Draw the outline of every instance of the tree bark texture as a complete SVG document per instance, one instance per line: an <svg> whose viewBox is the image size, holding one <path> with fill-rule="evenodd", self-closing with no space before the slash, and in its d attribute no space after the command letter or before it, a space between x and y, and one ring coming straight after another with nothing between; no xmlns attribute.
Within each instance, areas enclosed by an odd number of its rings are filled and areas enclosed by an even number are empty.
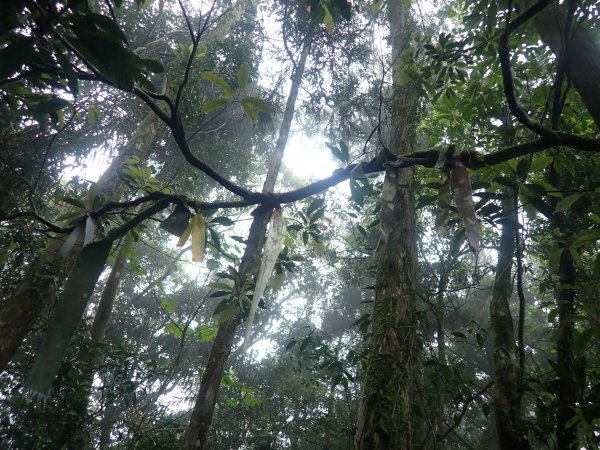
<svg viewBox="0 0 600 450"><path fill-rule="evenodd" d="M220 323L215 340L212 345L208 360L203 374L199 390L187 429L185 433L182 448L188 450L204 448L214 412L218 391L228 358L231 352L241 312L236 311ZM271 211L260 207L255 212L255 217L251 226L245 251L240 268L241 278L255 275L249 268L257 267L260 260L261 250L265 240L267 226L271 216Z"/></svg>
<svg viewBox="0 0 600 450"><path fill-rule="evenodd" d="M57 290L64 281L65 274L69 272L77 256L73 250L66 258L61 258L57 253L63 243L60 239L54 239L48 245L39 262L33 263L22 281L11 296L7 298L0 309L0 371L5 370L8 363L45 306L49 305L55 296ZM99 192L107 198L119 193L121 186L119 171L123 163L129 156L136 155L144 158L148 152L152 142L159 129L159 120L153 112L149 112L143 120L137 130L128 143L114 160L99 180L98 184Z"/></svg>
<svg viewBox="0 0 600 450"><path fill-rule="evenodd" d="M575 359L573 351L573 333L576 316L575 303L575 289L576 275L574 263L569 246L564 246L559 263L559 286L556 291L555 296L558 308L559 336L557 344L557 354L556 359L558 370L558 386L557 399L558 403L556 417L556 430L557 448L567 450L579 449L577 429L577 423L569 423L575 416L579 395L577 384L575 380Z"/></svg>
<svg viewBox="0 0 600 450"><path fill-rule="evenodd" d="M377 268L376 285L369 354L358 418L357 439L359 449L413 449L415 444L411 413L414 387L413 378L417 351L415 292L416 259L415 212L413 185L413 170L388 167L385 172L380 216L381 236L375 255ZM410 86L399 87L397 81L402 70L400 56L402 52L409 44L411 33L410 8L399 0L393 0L388 3L388 15L391 30L394 86L390 149L396 155L410 153L413 149L416 102Z"/></svg>
<svg viewBox="0 0 600 450"><path fill-rule="evenodd" d="M510 303L513 290L512 275L513 256L515 252L515 233L516 227L513 196L507 193L507 199L503 202L504 214L498 260L490 307L490 319L493 337L495 388L495 416L497 433L501 449L527 449L531 448L526 438L520 429L521 413L521 375L517 355L517 351L512 314L510 310Z"/></svg>
<svg viewBox="0 0 600 450"><path fill-rule="evenodd" d="M570 36L564 36L565 15L559 8L557 3L552 2L549 6L535 16L535 26L542 39L552 50L555 55L563 54L566 59L566 71L573 84L596 123L600 128L600 48L589 36L584 28L574 21Z"/></svg>
<svg viewBox="0 0 600 450"><path fill-rule="evenodd" d="M205 445L214 412L218 391L228 358L231 352L240 316L239 312L230 316L219 325L216 338L212 346L192 413L190 421L185 433L182 448L186 450L201 449ZM263 193L273 192L278 174L282 158L288 139L298 94L304 73L312 39L312 23L304 41L299 60L292 78L292 83L277 141L263 187ZM260 206L254 211L254 217L239 271L241 278L254 275L259 267L262 249L266 236L266 232L272 211Z"/></svg>

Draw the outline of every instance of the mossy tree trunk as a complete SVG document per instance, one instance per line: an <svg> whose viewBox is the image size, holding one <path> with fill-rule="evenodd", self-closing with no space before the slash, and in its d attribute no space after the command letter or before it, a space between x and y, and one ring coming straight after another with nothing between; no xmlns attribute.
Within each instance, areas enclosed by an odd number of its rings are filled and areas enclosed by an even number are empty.
<svg viewBox="0 0 600 450"><path fill-rule="evenodd" d="M411 412L413 401L415 365L417 361L417 347L415 291L416 259L415 213L412 169L400 169L388 166L385 173L380 216L381 235L375 257L377 268L375 298L372 320L372 332L357 427L357 441L359 449L411 449L418 445L415 441ZM409 84L401 87L398 82L402 68L400 55L410 42L411 30L410 7L400 0L391 0L388 4L388 16L392 37L392 52L394 87L392 102L392 116L390 150L397 155L411 153L413 148L416 100Z"/></svg>

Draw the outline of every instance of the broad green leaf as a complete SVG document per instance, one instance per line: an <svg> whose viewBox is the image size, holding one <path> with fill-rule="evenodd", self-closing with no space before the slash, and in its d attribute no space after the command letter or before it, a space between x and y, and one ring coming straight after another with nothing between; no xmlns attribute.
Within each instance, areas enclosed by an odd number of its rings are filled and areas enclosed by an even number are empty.
<svg viewBox="0 0 600 450"><path fill-rule="evenodd" d="M318 209L323 207L325 200L321 198L320 199L316 199L312 201L308 208L307 207L306 215L309 216Z"/></svg>
<svg viewBox="0 0 600 450"><path fill-rule="evenodd" d="M201 324L196 332L196 336L199 338L200 342L207 343L205 342L210 342L214 340L216 336L218 331L218 327Z"/></svg>
<svg viewBox="0 0 600 450"><path fill-rule="evenodd" d="M519 160L517 166L516 172L519 179L524 179L527 175L529 171L532 164L532 160L530 157L526 157Z"/></svg>
<svg viewBox="0 0 600 450"><path fill-rule="evenodd" d="M322 7L324 11L324 15L323 22L325 26L329 33L333 33L334 31L333 18L329 10L326 5L322 5Z"/></svg>
<svg viewBox="0 0 600 450"><path fill-rule="evenodd" d="M250 71L250 67L247 63L243 63L240 67L237 75L238 87L239 89L243 89L247 86L249 78Z"/></svg>
<svg viewBox="0 0 600 450"><path fill-rule="evenodd" d="M594 243L600 239L600 229L589 229L581 231L577 234L573 242L572 247L575 248L579 248L588 244Z"/></svg>
<svg viewBox="0 0 600 450"><path fill-rule="evenodd" d="M39 114L51 114L56 112L71 104L68 100L56 97L41 101L35 106L34 111Z"/></svg>
<svg viewBox="0 0 600 450"><path fill-rule="evenodd" d="M565 211L571 208L572 205L584 195L584 193L576 193L568 196L558 202L555 211L557 213Z"/></svg>
<svg viewBox="0 0 600 450"><path fill-rule="evenodd" d="M155 74L165 73L164 72L164 68L161 63L155 60L151 59L141 59L141 62L143 66L146 70Z"/></svg>
<svg viewBox="0 0 600 450"><path fill-rule="evenodd" d="M212 82L221 88L224 94L224 98L229 98L234 95L234 91L224 79L217 75L209 71L203 71L202 74L203 77Z"/></svg>
<svg viewBox="0 0 600 450"><path fill-rule="evenodd" d="M539 156L534 157L531 164L530 171L532 172L536 172L544 168L549 165L553 161L554 157L552 156L544 156L546 155L541 156L537 155Z"/></svg>
<svg viewBox="0 0 600 450"><path fill-rule="evenodd" d="M227 103L226 99L222 98L218 98L210 101L204 104L201 108L201 112L203 113L207 113L220 107L225 105Z"/></svg>
<svg viewBox="0 0 600 450"><path fill-rule="evenodd" d="M229 285L225 283L217 282L212 282L208 284L208 286L209 288L217 290L223 290L231 292L233 288Z"/></svg>
<svg viewBox="0 0 600 450"><path fill-rule="evenodd" d="M557 245L552 248L552 249L549 256L548 263L549 268L552 272L556 272L558 270L560 259L564 250L564 248Z"/></svg>
<svg viewBox="0 0 600 450"><path fill-rule="evenodd" d="M257 97L247 97L241 100L242 105L246 104L252 107L257 111L264 112L268 114L274 114L275 110L274 107L265 101Z"/></svg>
<svg viewBox="0 0 600 450"><path fill-rule="evenodd" d="M249 119L253 121L253 122L257 120L258 116L257 112L247 103L244 102L245 99L241 101L241 105L244 112Z"/></svg>
<svg viewBox="0 0 600 450"><path fill-rule="evenodd" d="M75 218L82 218L82 213L80 212L68 212L70 213L66 213L59 216L55 219L57 222L70 221Z"/></svg>
<svg viewBox="0 0 600 450"><path fill-rule="evenodd" d="M176 303L173 299L173 301L169 301L169 300L165 298L160 301L160 303L161 307L166 311L171 314L173 314L176 310Z"/></svg>
<svg viewBox="0 0 600 450"><path fill-rule="evenodd" d="M164 332L178 338L182 336L182 331L178 325L172 322L171 322L164 326Z"/></svg>
<svg viewBox="0 0 600 450"><path fill-rule="evenodd" d="M384 2L384 0L377 0L372 4L371 9L371 10L375 13L379 12Z"/></svg>
<svg viewBox="0 0 600 450"><path fill-rule="evenodd" d="M224 216L219 216L211 219L210 222L226 226L232 226L236 223L235 222L229 218Z"/></svg>

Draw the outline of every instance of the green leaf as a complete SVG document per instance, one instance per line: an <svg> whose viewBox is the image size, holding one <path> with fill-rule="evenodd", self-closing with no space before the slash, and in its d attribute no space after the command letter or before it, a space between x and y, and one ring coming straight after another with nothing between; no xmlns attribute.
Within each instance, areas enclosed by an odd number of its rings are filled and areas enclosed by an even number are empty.
<svg viewBox="0 0 600 450"><path fill-rule="evenodd" d="M205 343L213 341L217 335L218 329L216 326L210 326L201 324L196 332L196 336L198 337L201 342Z"/></svg>
<svg viewBox="0 0 600 450"><path fill-rule="evenodd" d="M592 339L595 333L597 327L592 327L584 330L580 333L577 334L574 340L573 345L573 351L577 354L583 353L586 348Z"/></svg>
<svg viewBox="0 0 600 450"><path fill-rule="evenodd" d="M228 217L224 216L217 216L219 217L215 217L210 220L210 223L222 225L227 226L232 226L236 223Z"/></svg>
<svg viewBox="0 0 600 450"><path fill-rule="evenodd" d="M171 322L164 326L164 332L178 338L182 336L182 331L178 325L172 322Z"/></svg>
<svg viewBox="0 0 600 450"><path fill-rule="evenodd" d="M65 197L60 197L59 200L81 209L86 210L86 208L85 204L81 200L77 198Z"/></svg>
<svg viewBox="0 0 600 450"><path fill-rule="evenodd" d="M268 114L274 114L275 110L273 106L261 99L256 97L247 97L241 100L242 105L247 105L253 107L257 111L264 112Z"/></svg>
<svg viewBox="0 0 600 450"><path fill-rule="evenodd" d="M376 0L371 7L372 12L377 13L381 8L384 2L384 0Z"/></svg>
<svg viewBox="0 0 600 450"><path fill-rule="evenodd" d="M225 105L227 103L226 99L222 98L218 98L210 101L204 104L201 108L201 112L203 113L207 113Z"/></svg>
<svg viewBox="0 0 600 450"><path fill-rule="evenodd" d="M160 304L162 308L166 311L171 314L175 313L176 309L176 302L174 301L169 301L169 300L165 298L160 301Z"/></svg>
<svg viewBox="0 0 600 450"><path fill-rule="evenodd" d="M571 208L572 205L584 195L584 193L576 193L568 196L558 202L555 211L557 213L565 211Z"/></svg>
<svg viewBox="0 0 600 450"><path fill-rule="evenodd" d="M588 229L582 231L577 234L573 242L572 247L576 249L589 244L595 243L600 237L600 229Z"/></svg>
<svg viewBox="0 0 600 450"><path fill-rule="evenodd" d="M238 87L239 89L243 89L247 86L249 78L250 71L250 67L247 63L243 63L240 67L238 71L237 77Z"/></svg>
<svg viewBox="0 0 600 450"><path fill-rule="evenodd" d="M71 104L68 100L56 97L41 101L35 107L34 111L39 114L51 114L62 109Z"/></svg>
<svg viewBox="0 0 600 450"><path fill-rule="evenodd" d="M318 209L323 207L325 200L323 199L316 199L311 202L311 203L307 209L306 214L308 216L309 216ZM288 229L290 228L288 225Z"/></svg>
<svg viewBox="0 0 600 450"><path fill-rule="evenodd" d="M155 74L165 73L164 72L164 68L161 63L155 60L151 59L141 59L141 63L146 70Z"/></svg>
<svg viewBox="0 0 600 450"><path fill-rule="evenodd" d="M534 157L531 164L530 171L535 173L549 165L554 160L554 156L541 156L537 155L539 156Z"/></svg>
<svg viewBox="0 0 600 450"><path fill-rule="evenodd" d="M70 223L71 219L78 218L82 218L82 213L80 212L68 212L70 213L66 213L59 216L55 219L57 222L61 222L66 221Z"/></svg>
<svg viewBox="0 0 600 450"><path fill-rule="evenodd" d="M519 186L518 182L514 179L509 177L503 176L499 177L496 177L493 181L504 186L506 186L513 189L517 189L520 187Z"/></svg>
<svg viewBox="0 0 600 450"><path fill-rule="evenodd" d="M459 338L464 339L466 340L467 338L465 334L461 332L456 331L452 331L454 332L451 332L451 335Z"/></svg>
<svg viewBox="0 0 600 450"><path fill-rule="evenodd" d="M554 246L550 252L548 263L549 267L552 272L556 272L558 270L560 259L564 250L564 248L562 247Z"/></svg>
<svg viewBox="0 0 600 450"><path fill-rule="evenodd" d="M516 173L520 180L525 179L529 171L532 164L532 159L528 157L524 157L526 158L523 158L518 161Z"/></svg>
<svg viewBox="0 0 600 450"><path fill-rule="evenodd" d="M206 79L212 82L221 88L224 94L224 98L229 98L234 95L234 91L224 79L217 75L209 71L203 71L202 76Z"/></svg>
<svg viewBox="0 0 600 450"><path fill-rule="evenodd" d="M334 31L333 18L329 10L326 5L322 5L323 11L324 11L324 15L323 22L325 26L329 33L333 33Z"/></svg>
<svg viewBox="0 0 600 450"><path fill-rule="evenodd" d="M257 112L247 103L245 103L242 99L241 105L244 112L248 118L254 122L257 120L258 116Z"/></svg>

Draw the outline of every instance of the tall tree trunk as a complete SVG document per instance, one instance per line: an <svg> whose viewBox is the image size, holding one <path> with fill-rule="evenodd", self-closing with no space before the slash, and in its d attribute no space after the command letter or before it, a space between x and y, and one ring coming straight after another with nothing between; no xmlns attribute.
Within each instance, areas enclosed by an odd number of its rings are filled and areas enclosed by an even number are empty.
<svg viewBox="0 0 600 450"><path fill-rule="evenodd" d="M573 258L569 246L564 246L561 254L558 271L559 279L559 286L555 294L558 310L559 337L557 344L557 352L556 361L558 369L558 385L557 400L558 404L556 418L557 423L556 430L557 448L567 450L575 450L581 447L578 443L577 423L569 423L575 415L579 396L575 376L573 345L573 334L576 315L575 306L575 289L576 275Z"/></svg>
<svg viewBox="0 0 600 450"><path fill-rule="evenodd" d="M8 363L45 306L51 303L57 289L61 286L77 255L73 250L65 259L59 256L58 251L62 243L60 239L54 239L48 245L39 261L32 264L24 278L13 294L5 301L0 309L0 371L4 371ZM119 192L121 188L121 182L118 174L123 161L130 156L137 155L143 158L147 153L159 127L159 122L157 117L153 112L149 112L139 126L137 130L128 143L114 160L99 180L98 184L99 192L106 197L111 197Z"/></svg>
<svg viewBox="0 0 600 450"><path fill-rule="evenodd" d="M381 235L376 254L377 274L370 346L357 427L357 440L359 449L410 449L415 447L413 425L411 419L414 386L413 377L415 363L417 359L415 291L416 259L415 212L412 169L401 169L389 167L385 171L380 218ZM397 155L411 153L413 147L416 100L410 86L399 87L397 81L402 69L399 56L409 43L411 33L410 8L400 0L390 0L387 6L392 37L392 49L394 85L392 124L390 150Z"/></svg>
<svg viewBox="0 0 600 450"><path fill-rule="evenodd" d="M578 436L578 427L577 422L569 423L576 413L577 406L580 398L580 394L575 377L575 357L573 349L574 328L576 321L575 298L577 277L574 260L568 243L572 238L573 229L577 229L574 223L576 216L555 212L548 217L552 225L558 232L553 235L557 238L554 243L561 251L558 267L558 285L554 292L558 311L558 335L556 362L558 380L556 422L556 435L557 449L572 450L580 448ZM547 179L556 189L570 189L569 175L558 171L553 164L549 169ZM550 211L555 211L558 200L552 197Z"/></svg>
<svg viewBox="0 0 600 450"><path fill-rule="evenodd" d="M574 23L571 29L571 36L564 36L566 17L557 4L553 2L535 16L535 26L543 40L552 50L556 55L564 54L566 64L566 71L597 125L600 127L600 48L590 37L584 28Z"/></svg>
<svg viewBox="0 0 600 450"><path fill-rule="evenodd" d="M507 193L507 199L503 202L504 214L496 273L490 306L490 319L493 336L494 355L495 391L495 416L497 433L501 449L531 449L530 445L520 429L521 413L521 375L517 355L512 314L510 310L510 302L513 289L511 272L515 250L515 243L516 227L514 210L515 204L512 193Z"/></svg>
<svg viewBox="0 0 600 450"><path fill-rule="evenodd" d="M187 450L203 448L206 440L214 412L218 391L228 358L231 352L240 316L239 312L232 315L220 324L215 340L211 348L189 424L185 433L182 448ZM294 73L278 138L263 187L265 193L273 191L289 135L299 89L301 84L311 44L314 25L311 23L304 41L300 57ZM258 268L267 228L271 216L272 210L259 206L253 213L254 219L251 225L244 254L240 265L239 272L242 278L254 275Z"/></svg>

